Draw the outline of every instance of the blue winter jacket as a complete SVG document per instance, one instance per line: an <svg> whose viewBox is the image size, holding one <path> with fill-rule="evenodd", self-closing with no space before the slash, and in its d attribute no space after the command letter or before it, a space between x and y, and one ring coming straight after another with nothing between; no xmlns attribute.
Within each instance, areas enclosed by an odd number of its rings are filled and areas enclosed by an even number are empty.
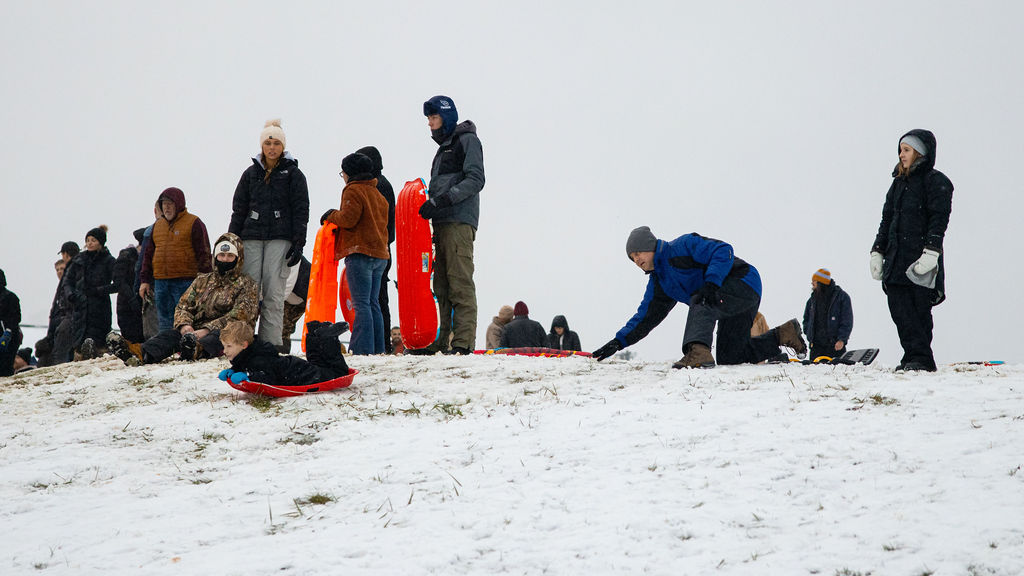
<svg viewBox="0 0 1024 576"><path fill-rule="evenodd" d="M734 256L732 247L727 243L692 233L670 241L658 240L655 252L654 269L650 276L644 297L636 313L614 337L625 347L634 344L643 338L666 317L678 301L689 305L694 294L707 282L721 286L727 277L738 278L752 288L757 294L761 295L761 280L755 267Z"/></svg>

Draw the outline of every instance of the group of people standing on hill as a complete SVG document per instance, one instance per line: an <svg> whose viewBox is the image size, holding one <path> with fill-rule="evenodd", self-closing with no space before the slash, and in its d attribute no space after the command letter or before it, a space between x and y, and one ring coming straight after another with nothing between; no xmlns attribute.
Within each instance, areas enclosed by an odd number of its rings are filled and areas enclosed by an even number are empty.
<svg viewBox="0 0 1024 576"><path fill-rule="evenodd" d="M47 351L45 364L95 357L109 350L131 363L157 362L176 353L191 359L216 356L223 352L217 335L229 321L242 321L258 328L258 338L285 353L308 290L309 262L303 255L310 209L306 179L288 148L280 120L267 121L259 137L260 152L243 172L234 193L228 230L211 245L205 222L188 211L184 191L171 187L161 192L154 206L155 223L135 231L136 245L124 249L116 260L106 247L106 225L88 231L82 252L73 241L67 272L60 277L52 308L48 334L36 347ZM423 111L438 149L432 164L429 197L419 214L433 223L436 249L434 289L441 311L441 329L431 351L469 353L474 347L476 324L473 248L479 217L479 192L484 187L483 150L472 121L459 121L454 101L446 96L437 96L423 103ZM344 260L358 321L354 323L349 349L357 355L390 352L387 276L391 263L391 244L395 238L395 193L384 175L380 152L370 145L344 157L340 174L344 184L339 208L327 210L320 221L336 224L335 259ZM110 294L117 293L119 334L112 332ZM8 322L20 337L17 320Z"/></svg>
<svg viewBox="0 0 1024 576"><path fill-rule="evenodd" d="M87 231L82 251L75 242L65 242L55 267L58 278L46 337L36 344L41 364L54 364L111 351L129 363L158 362L176 353L190 360L223 354L220 331L233 321L255 328L259 320L258 339L285 354L308 291L309 261L303 257L310 206L305 176L288 150L280 121L268 121L260 135L260 152L244 171L235 190L228 229L211 246L205 222L188 211L184 191L173 187L161 191L154 205L155 222L134 232L137 243L113 257L106 247L108 229L104 225ZM610 341L592 353L600 361L645 337L679 301L689 305L679 368L762 361L778 354L780 345L803 355L808 348L796 318L763 333L753 328L763 292L757 268L734 255L730 244L693 233L670 240L658 239L648 227L638 227L628 235L625 255L651 278L638 310ZM935 166L936 140L928 130L912 130L899 139L898 161L869 258L871 276L881 282L904 352L898 370L934 370L931 308L945 300L943 241L951 210L952 184ZM439 95L422 104L437 150L432 163L428 197L419 214L432 222L435 248L433 289L439 306L440 324L435 343L417 352L467 354L474 350L477 315L473 254L484 178L482 146L471 121L460 122L453 99ZM390 353L387 277L395 234L394 191L382 172L382 158L375 147L365 147L343 158L340 175L344 182L339 209L329 208L319 220L337 225L334 258L344 259L356 313L350 347L354 354ZM803 325L814 355L836 355L845 351L852 326L851 298L834 283L827 268L813 274L813 293L806 306ZM530 318L524 301L503 307L488 330L487 348L536 346L578 351L581 343L562 315L554 317L550 333ZM0 375L8 373L21 342L20 309L0 270ZM116 292L119 335L112 332L110 296ZM717 359L711 352L717 329ZM332 335L339 328L321 327Z"/></svg>
<svg viewBox="0 0 1024 576"><path fill-rule="evenodd" d="M668 241L658 239L647 226L634 229L626 240L626 256L650 277L640 308L615 337L592 354L599 361L642 339L666 317L678 301L690 306L683 337L683 357L674 364L674 368L709 367L717 364L710 350L717 325L717 363L722 364L757 363L778 355L780 346L791 348L799 355L807 353L799 322L794 318L758 336L751 336L751 328L758 313L762 289L760 275L754 266L735 256L730 244L693 233ZM931 131L916 129L901 136L898 147L898 160L884 204L881 221L870 253L870 272L873 279L881 282L904 352L897 370L937 370L931 346L933 329L932 308L945 300L943 242L950 215L953 185L945 175L935 169L936 140ZM824 268L813 276L814 293L805 310L804 329L812 343L812 352L830 356L845 349L852 326L852 309L847 295L833 285L830 274Z"/></svg>

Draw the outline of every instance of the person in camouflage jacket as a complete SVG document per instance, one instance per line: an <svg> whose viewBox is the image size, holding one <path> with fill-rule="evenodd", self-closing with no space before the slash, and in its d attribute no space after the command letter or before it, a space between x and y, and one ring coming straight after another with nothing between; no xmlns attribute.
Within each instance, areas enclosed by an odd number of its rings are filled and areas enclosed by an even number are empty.
<svg viewBox="0 0 1024 576"><path fill-rule="evenodd" d="M258 288L254 280L243 273L244 250L242 241L233 233L224 233L215 242L212 272L200 274L182 296L175 310L173 329L162 331L141 346L141 359L134 356L131 351L118 346L119 336L112 334L108 339L108 345L113 353L129 364L159 362L178 352L185 361L217 357L224 353L219 337L221 329L232 321L241 321L255 327L258 311Z"/></svg>

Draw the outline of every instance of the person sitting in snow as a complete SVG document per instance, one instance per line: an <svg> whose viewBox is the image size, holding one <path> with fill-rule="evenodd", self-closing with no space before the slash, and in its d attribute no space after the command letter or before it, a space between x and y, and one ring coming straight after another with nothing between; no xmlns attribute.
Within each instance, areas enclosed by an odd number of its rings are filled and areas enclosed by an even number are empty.
<svg viewBox="0 0 1024 576"><path fill-rule="evenodd" d="M853 328L853 311L850 296L836 284L828 269L823 268L816 271L812 276L812 295L808 298L805 308L803 320L804 331L810 346L810 356L812 360L823 356L830 358L838 357L846 352L846 346Z"/></svg>
<svg viewBox="0 0 1024 576"><path fill-rule="evenodd" d="M514 311L512 306L504 305L499 309L498 315L493 317L492 323L488 327L486 331L485 342L486 349L491 350L501 347L501 337L505 326L512 320Z"/></svg>
<svg viewBox="0 0 1024 576"><path fill-rule="evenodd" d="M254 341L254 331L250 324L233 320L219 333L225 356L231 363L231 368L223 370L218 376L221 380L239 383L246 380L274 386L307 386L347 376L349 369L342 353L338 337L349 328L346 322L332 323L312 321L307 324L306 346L307 360L289 355L280 355L274 345L261 341Z"/></svg>
<svg viewBox="0 0 1024 576"><path fill-rule="evenodd" d="M648 226L633 229L626 242L626 256L649 276L646 291L636 314L620 329L612 340L592 353L599 362L620 350L641 340L666 317L677 302L685 302L689 308L683 339L683 358L673 364L673 368L712 367L717 363L711 352L713 334L718 324L718 363L725 365L744 363L756 363L778 355L780 345L792 348L799 354L806 353L806 345L801 336L799 321L793 319L756 338L751 338L749 334L761 300L761 280L755 267L734 256L731 245L693 233L668 241L657 239Z"/></svg>
<svg viewBox="0 0 1024 576"><path fill-rule="evenodd" d="M582 350L578 334L574 331L570 330L566 319L564 315L557 315L552 319L551 329L547 337L547 346L554 349L572 351L578 351Z"/></svg>
<svg viewBox="0 0 1024 576"><path fill-rule="evenodd" d="M529 310L525 302L519 301L515 304L513 311L514 315L512 320L503 328L500 344L502 348L543 347L547 346L547 335L540 323L529 318Z"/></svg>
<svg viewBox="0 0 1024 576"><path fill-rule="evenodd" d="M16 374L37 368L38 360L32 355L32 349L28 347L25 347L18 350L17 354L14 359L14 365L13 363L14 373Z"/></svg>
<svg viewBox="0 0 1024 576"><path fill-rule="evenodd" d="M162 331L142 344L139 355L134 354L123 337L113 332L106 337L109 350L128 365L158 363L178 352L182 360L195 360L217 357L223 353L218 332L234 319L255 326L258 309L258 288L254 280L243 273L244 253L242 242L235 234L225 233L218 238L215 245L212 272L200 274L182 296L175 310L173 328Z"/></svg>

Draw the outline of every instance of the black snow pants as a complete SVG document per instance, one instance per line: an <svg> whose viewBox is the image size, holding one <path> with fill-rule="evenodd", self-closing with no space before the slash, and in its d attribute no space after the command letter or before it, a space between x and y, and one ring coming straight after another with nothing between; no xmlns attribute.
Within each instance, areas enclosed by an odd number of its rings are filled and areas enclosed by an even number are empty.
<svg viewBox="0 0 1024 576"><path fill-rule="evenodd" d="M935 370L936 366L931 346L933 334L932 301L932 290L917 285L885 284L885 291L891 316L896 326L904 354L901 361L901 365L913 362L920 363L930 370Z"/></svg>
<svg viewBox="0 0 1024 576"><path fill-rule="evenodd" d="M171 329L161 331L141 345L144 363L158 363L180 351L180 344L182 336L177 330ZM223 347L220 341L220 330L214 330L202 338L198 339L197 359L211 358L223 355Z"/></svg>
<svg viewBox="0 0 1024 576"><path fill-rule="evenodd" d="M708 306L704 304L690 305L684 332L683 347L684 354L691 343L702 343L710 347L717 322L717 337L716 362L721 365L729 365L745 363L757 363L777 355L779 351L778 337L773 329L755 338L750 338L750 331L760 303L760 297L755 290L738 278L727 278L718 293L721 302L714 306Z"/></svg>

